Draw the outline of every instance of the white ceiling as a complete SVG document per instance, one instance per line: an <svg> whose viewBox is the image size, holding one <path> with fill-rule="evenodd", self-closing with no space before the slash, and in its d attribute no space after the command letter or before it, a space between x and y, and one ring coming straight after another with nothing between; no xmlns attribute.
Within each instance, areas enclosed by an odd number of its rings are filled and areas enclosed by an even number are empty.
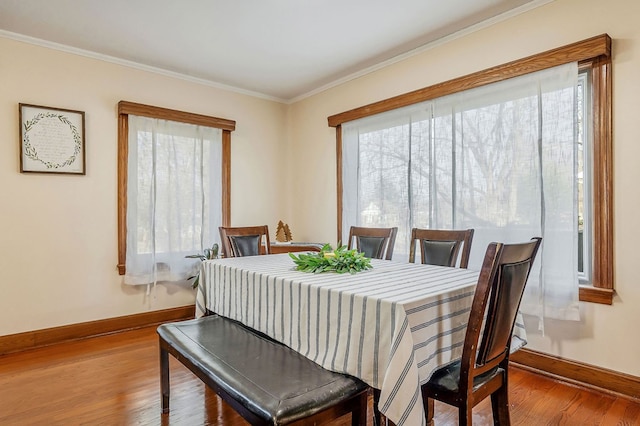
<svg viewBox="0 0 640 426"><path fill-rule="evenodd" d="M110 60L177 74L280 101L291 101L355 76L447 37L485 25L552 0L342 0L54 0L0 0L0 35Z"/></svg>

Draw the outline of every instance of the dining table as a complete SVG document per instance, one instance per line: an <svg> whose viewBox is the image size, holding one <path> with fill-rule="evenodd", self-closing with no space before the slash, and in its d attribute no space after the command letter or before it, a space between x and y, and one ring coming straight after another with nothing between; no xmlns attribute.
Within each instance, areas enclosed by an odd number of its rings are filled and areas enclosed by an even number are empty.
<svg viewBox="0 0 640 426"><path fill-rule="evenodd" d="M421 394L421 385L427 382L435 370L461 357L466 328L479 271L475 270L371 259L372 269L355 273L310 273L298 271L290 255L279 254L209 260L201 263L201 277L196 296L196 317L214 313L236 320L286 345L325 368L357 377L379 391L378 410L396 425L425 425L426 421ZM518 320L514 331L512 350L527 343L522 320Z"/></svg>

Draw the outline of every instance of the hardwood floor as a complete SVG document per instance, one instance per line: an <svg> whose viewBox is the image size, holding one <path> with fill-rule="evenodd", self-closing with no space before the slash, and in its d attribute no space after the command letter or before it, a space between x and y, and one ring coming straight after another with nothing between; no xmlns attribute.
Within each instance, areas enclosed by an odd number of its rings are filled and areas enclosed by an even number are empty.
<svg viewBox="0 0 640 426"><path fill-rule="evenodd" d="M202 383L171 356L171 413L163 416L160 412L158 345L154 326L142 329L48 347L0 357L0 425L184 425L188 426L211 425L247 425L244 421L212 392L206 390ZM517 368L512 368L510 379L511 416L513 425L640 425L640 402L601 393L567 384ZM447 406L437 403L435 421L436 426L457 425L457 413ZM492 425L490 404L487 399L474 409L474 425ZM348 418L336 421L335 425L349 425Z"/></svg>

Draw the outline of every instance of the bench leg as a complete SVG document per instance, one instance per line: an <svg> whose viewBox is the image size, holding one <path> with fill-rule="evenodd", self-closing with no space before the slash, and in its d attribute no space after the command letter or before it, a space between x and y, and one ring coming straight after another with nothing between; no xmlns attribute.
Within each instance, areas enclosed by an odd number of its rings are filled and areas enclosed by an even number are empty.
<svg viewBox="0 0 640 426"><path fill-rule="evenodd" d="M368 413L367 414L368 400L368 392L362 392L358 398L358 407L352 411L351 417L352 421L351 422L352 426L366 426Z"/></svg>
<svg viewBox="0 0 640 426"><path fill-rule="evenodd" d="M376 426L382 426L383 422L382 416L383 417L378 408L378 405L380 397L380 390L374 388L373 391L373 404L374 418L373 416L374 423L372 423Z"/></svg>
<svg viewBox="0 0 640 426"><path fill-rule="evenodd" d="M169 374L169 355L166 349L163 348L162 343L160 346L160 365L161 387L161 399L162 413L169 413L169 399L170 395Z"/></svg>

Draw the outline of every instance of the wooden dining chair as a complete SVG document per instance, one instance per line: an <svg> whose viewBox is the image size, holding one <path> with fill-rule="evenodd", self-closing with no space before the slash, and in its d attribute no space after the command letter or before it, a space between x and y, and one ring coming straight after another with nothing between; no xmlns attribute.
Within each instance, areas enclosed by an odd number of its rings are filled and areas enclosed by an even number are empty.
<svg viewBox="0 0 640 426"><path fill-rule="evenodd" d="M348 249L356 248L359 252L363 252L365 256L370 258L391 260L395 243L398 227L384 228L361 227L351 226L348 241Z"/></svg>
<svg viewBox="0 0 640 426"><path fill-rule="evenodd" d="M411 235L409 262L414 263L415 261L416 248L418 241L421 252L421 263L442 266L455 267L461 250L460 268L468 268L469 258L474 231L474 229L460 230L442 230L413 228Z"/></svg>
<svg viewBox="0 0 640 426"><path fill-rule="evenodd" d="M465 337L461 359L438 369L434 372L428 382L422 385L422 394L427 420L433 417L433 399L458 407L460 425L472 425L472 408L490 394L495 425L510 425L508 398L508 368L511 338L520 303L529 274L541 242L541 238L533 238L530 242L517 244L491 243L488 247L475 291Z"/></svg>
<svg viewBox="0 0 640 426"><path fill-rule="evenodd" d="M234 257L251 256L265 254L270 254L270 244L268 226L263 224L262 226L234 227L219 227L219 229L222 245L222 253L224 257Z"/></svg>

